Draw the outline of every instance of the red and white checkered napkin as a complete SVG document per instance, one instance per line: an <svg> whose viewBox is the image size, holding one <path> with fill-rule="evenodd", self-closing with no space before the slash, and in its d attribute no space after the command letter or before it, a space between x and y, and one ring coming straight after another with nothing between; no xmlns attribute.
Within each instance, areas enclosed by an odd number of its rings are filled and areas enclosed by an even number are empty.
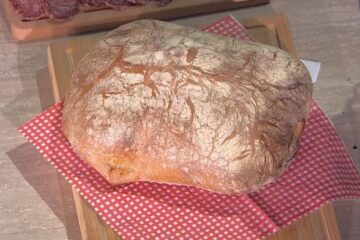
<svg viewBox="0 0 360 240"><path fill-rule="evenodd" d="M248 33L246 29L240 22L236 20L233 16L229 15L209 25L204 29L203 30L207 32L215 34L247 41L256 41L254 37Z"/></svg>
<svg viewBox="0 0 360 240"><path fill-rule="evenodd" d="M302 137L299 151L289 167L281 177L275 182L265 186L259 191L246 195L224 195L192 187L142 182L121 185L116 187L112 186L93 169L76 155L62 133L61 126L62 106L61 102L55 105L18 129L43 155L80 193L102 218L109 225L125 239L259 239L273 233L304 215L313 211L328 202L337 199L360 198L360 176L353 165L350 157L330 122L317 104L313 102L308 121ZM208 31L235 37L251 39L247 34L244 28L231 17L227 17L209 26Z"/></svg>

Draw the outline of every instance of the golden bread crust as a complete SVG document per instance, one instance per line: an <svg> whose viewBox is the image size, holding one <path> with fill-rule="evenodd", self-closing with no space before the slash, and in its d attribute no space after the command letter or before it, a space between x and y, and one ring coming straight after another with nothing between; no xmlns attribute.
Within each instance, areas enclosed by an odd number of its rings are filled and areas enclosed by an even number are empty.
<svg viewBox="0 0 360 240"><path fill-rule="evenodd" d="M154 20L140 20L121 26L110 33L101 41L81 60L73 76L64 102L63 123L64 133L76 152L113 184L142 180L191 185L225 193L242 193L255 190L278 176L295 153L304 122L310 108L312 88L309 74L300 61L282 50L257 43L245 42L213 35L194 29Z"/></svg>

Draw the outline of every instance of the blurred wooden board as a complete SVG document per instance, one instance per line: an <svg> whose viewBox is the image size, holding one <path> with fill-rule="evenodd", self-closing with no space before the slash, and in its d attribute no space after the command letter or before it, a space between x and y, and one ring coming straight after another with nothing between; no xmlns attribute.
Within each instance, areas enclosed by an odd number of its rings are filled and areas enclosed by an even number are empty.
<svg viewBox="0 0 360 240"><path fill-rule="evenodd" d="M100 33L85 36L75 37L69 40L56 42L49 45L48 52L49 70L51 78L54 98L56 102L61 101L71 78L71 76L79 61L90 48L98 41L103 38L106 33ZM268 238L272 240L300 240L304 239L311 240L336 240L341 239L333 208L330 203L317 211L303 218ZM272 16L262 16L245 19L240 19L240 21L255 38L259 42L281 48L296 56L296 52L286 16L282 15L274 15ZM73 191L83 240L94 239L116 240L121 239L107 226L97 216L90 206L83 200L77 192Z"/></svg>
<svg viewBox="0 0 360 240"><path fill-rule="evenodd" d="M157 19L161 20L173 18L226 10L263 4L269 3L270 0L237 0L237 2L230 0L175 0L163 7L156 7L150 4L143 6L133 6L122 11L110 9L92 9L92 11L81 9L79 13L74 16L71 20L60 22L48 19L43 19L31 21L22 21L20 15L17 14L8 0L2 0L5 18L6 19L11 33L18 40L34 40L62 36L78 33L104 29L110 29L118 26L126 22L146 18Z"/></svg>

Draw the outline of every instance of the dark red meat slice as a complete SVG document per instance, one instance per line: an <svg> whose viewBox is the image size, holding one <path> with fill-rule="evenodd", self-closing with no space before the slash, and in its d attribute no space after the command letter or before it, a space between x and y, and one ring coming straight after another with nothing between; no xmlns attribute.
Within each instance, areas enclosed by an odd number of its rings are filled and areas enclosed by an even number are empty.
<svg viewBox="0 0 360 240"><path fill-rule="evenodd" d="M101 7L105 6L105 1L107 0L79 0L80 4L81 4L88 7Z"/></svg>
<svg viewBox="0 0 360 240"><path fill-rule="evenodd" d="M42 0L44 9L48 16L53 19L61 20L65 20L73 17L78 11L78 9L77 0Z"/></svg>
<svg viewBox="0 0 360 240"><path fill-rule="evenodd" d="M134 4L129 3L127 0L105 0L105 5L110 7L116 9L120 10L125 9Z"/></svg>
<svg viewBox="0 0 360 240"><path fill-rule="evenodd" d="M125 0L128 1L128 2L136 5L141 4L143 5L149 2L151 0Z"/></svg>
<svg viewBox="0 0 360 240"><path fill-rule="evenodd" d="M153 2L156 6L161 7L166 5L172 1L173 0L154 0Z"/></svg>
<svg viewBox="0 0 360 240"><path fill-rule="evenodd" d="M16 12L22 15L22 19L27 20L34 20L39 19L45 16L45 12L44 12L41 0L10 0Z"/></svg>

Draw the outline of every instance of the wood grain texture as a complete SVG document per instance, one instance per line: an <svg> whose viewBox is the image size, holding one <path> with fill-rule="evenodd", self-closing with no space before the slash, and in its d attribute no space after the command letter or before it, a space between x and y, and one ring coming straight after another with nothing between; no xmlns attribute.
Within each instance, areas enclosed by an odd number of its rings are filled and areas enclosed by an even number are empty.
<svg viewBox="0 0 360 240"><path fill-rule="evenodd" d="M79 61L90 48L107 33L100 33L89 36L74 38L69 40L56 42L49 45L48 52L49 69L52 81L53 91L55 101L61 101L68 85L73 71ZM328 204L317 211L301 219L268 238L272 240L300 240L304 239L315 240L341 240L332 204ZM286 16L281 15L263 16L241 19L241 22L259 42L279 47L295 55L296 52ZM107 240L120 239L115 232L108 227L97 217L95 213L79 195L78 193L74 192L74 196L83 240L91 239L103 239Z"/></svg>
<svg viewBox="0 0 360 240"><path fill-rule="evenodd" d="M81 11L70 20L62 22L58 22L50 19L43 19L32 21L22 21L20 17L14 10L8 0L3 0L2 2L6 19L11 33L18 40L33 40L47 38L70 35L72 34L97 30L113 28L121 24L138 19L148 18L160 20L194 15L217 11L227 10L231 9L258 5L268 3L270 0L242 0L237 2L230 0L174 0L169 4L163 7L155 7L150 4L143 6L134 6L122 11L110 9L103 9L91 11Z"/></svg>
<svg viewBox="0 0 360 240"><path fill-rule="evenodd" d="M274 16L270 15L268 16L261 16L253 18L245 19L241 22L246 25L249 32L260 42L266 44L275 46L285 50L296 56L297 55L295 47L293 42L293 38L289 26L288 19L283 15L278 15Z"/></svg>
<svg viewBox="0 0 360 240"><path fill-rule="evenodd" d="M268 237L268 240L299 240L303 239L310 240L339 240L341 239L332 204L328 204L321 208L317 211L299 220L275 234Z"/></svg>
<svg viewBox="0 0 360 240"><path fill-rule="evenodd" d="M78 216L81 233L82 240L95 240L104 239L109 240L120 239L116 233L108 226L104 223L90 206L83 200L78 192L72 187L76 209Z"/></svg>
<svg viewBox="0 0 360 240"><path fill-rule="evenodd" d="M334 209L332 205L330 204L320 209L321 220L324 224L324 228L328 237L328 239L332 240L336 240L341 239L341 237L338 225L336 219L336 217Z"/></svg>

